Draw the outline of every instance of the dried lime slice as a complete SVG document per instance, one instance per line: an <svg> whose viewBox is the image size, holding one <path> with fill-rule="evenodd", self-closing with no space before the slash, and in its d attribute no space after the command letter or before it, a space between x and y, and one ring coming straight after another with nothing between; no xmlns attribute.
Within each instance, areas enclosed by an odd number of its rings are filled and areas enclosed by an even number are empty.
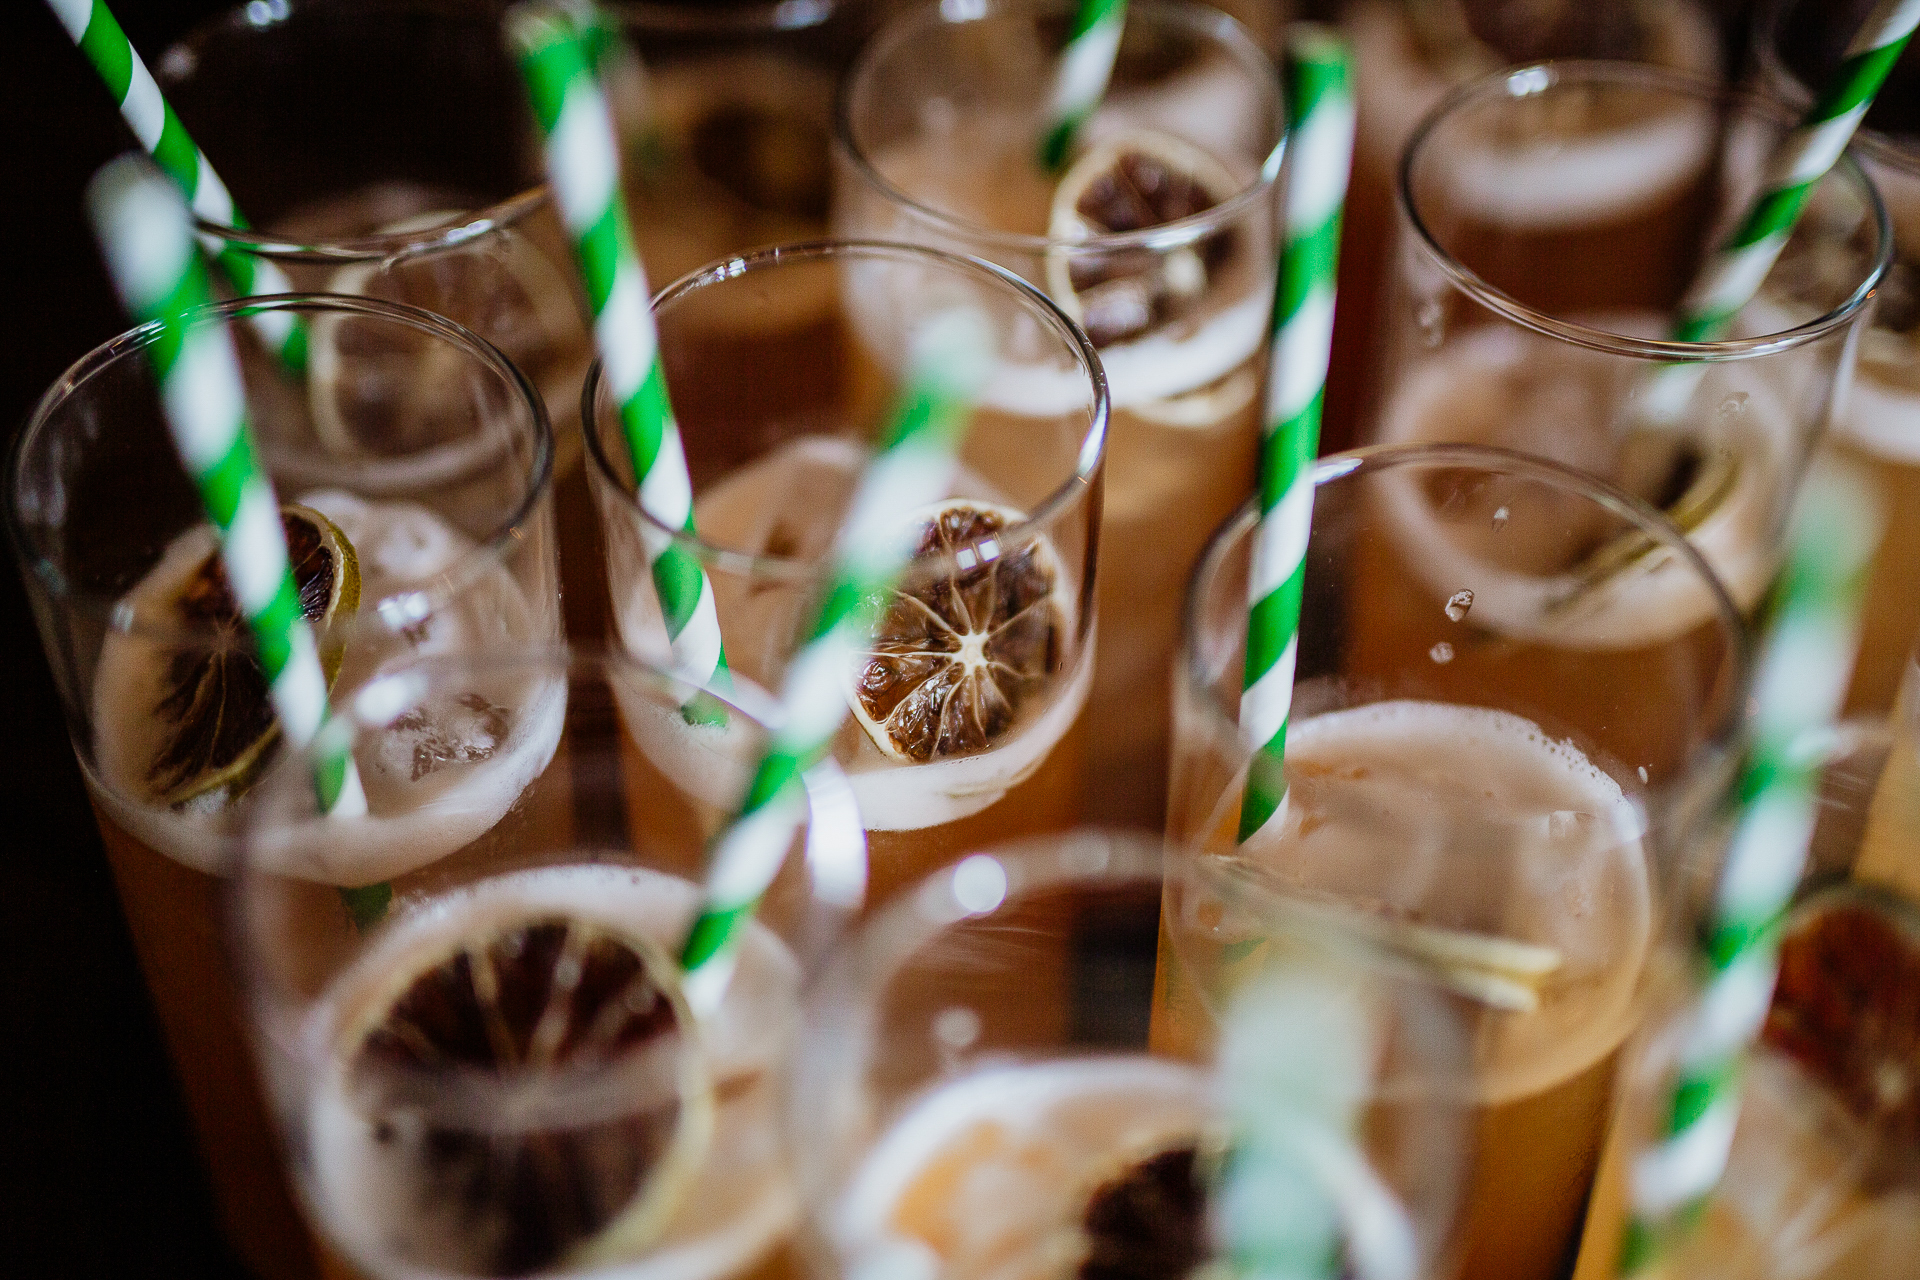
<svg viewBox="0 0 1920 1280"><path fill-rule="evenodd" d="M892 592L870 647L861 653L848 690L852 712L881 753L901 762L921 763L973 753L993 746L1013 724L1023 703L1062 669L1066 638L1075 613L1067 579L1052 544L1041 537L1014 548L1000 546L998 537L1025 517L1009 507L955 498L919 514L915 557L942 556L947 570L937 577L909 582Z"/></svg>
<svg viewBox="0 0 1920 1280"><path fill-rule="evenodd" d="M535 908L487 920L400 968L341 1034L347 1089L374 1135L368 1157L383 1166L364 1173L389 1190L390 1241L417 1266L478 1276L512 1276L628 1261L658 1239L698 1171L711 1139L714 1103L707 1066L672 961L648 938L560 911Z"/></svg>
<svg viewBox="0 0 1920 1280"><path fill-rule="evenodd" d="M315 433L325 447L339 455L407 456L474 438L486 405L477 399L485 390L464 373L468 357L441 337L391 322L338 311L316 315L310 334L308 400ZM344 266L327 281L326 292L378 298L408 304L457 321L498 347L537 388L559 387L585 354L582 323L570 284L534 243L510 227L457 246ZM438 210L381 227L379 235L403 234L456 223L462 214Z"/></svg>
<svg viewBox="0 0 1920 1280"><path fill-rule="evenodd" d="M145 782L151 797L172 807L218 791L237 796L251 784L280 731L270 703L266 678L216 550L191 564L177 583L161 583L153 593L182 632L213 635L212 642L173 652L159 673L161 688L152 716L163 728L145 764ZM360 602L360 570L353 547L338 527L310 507L282 506L282 521L303 615L314 626L328 685L338 673L346 631L335 623L353 616Z"/></svg>
<svg viewBox="0 0 1920 1280"><path fill-rule="evenodd" d="M1790 919L1781 945L1780 976L1764 1032L1767 1043L1790 1056L1829 1089L1880 1140L1871 1162L1880 1175L1910 1177L1920 1172L1920 916L1910 904L1880 890L1850 884L1817 896L1798 908Z"/></svg>
<svg viewBox="0 0 1920 1280"><path fill-rule="evenodd" d="M1209 286L1239 250L1234 232L1223 229L1170 249L1135 246L1097 253L1071 245L1100 236L1145 230L1205 213L1241 188L1224 165L1204 151L1171 135L1140 129L1101 142L1076 161L1055 186L1048 235L1060 243L1048 252L1046 267L1049 290L1099 348L1134 340L1192 315L1207 295Z"/></svg>

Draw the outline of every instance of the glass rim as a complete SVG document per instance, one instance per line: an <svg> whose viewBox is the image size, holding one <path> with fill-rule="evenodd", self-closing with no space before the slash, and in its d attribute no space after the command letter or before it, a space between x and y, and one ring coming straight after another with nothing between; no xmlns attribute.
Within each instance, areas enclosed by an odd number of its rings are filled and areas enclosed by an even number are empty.
<svg viewBox="0 0 1920 1280"><path fill-rule="evenodd" d="M729 0L716 4L673 3L668 0L606 0L599 7L624 29L637 28L662 34L681 36L736 36L767 35L804 31L823 26L844 11L840 0Z"/></svg>
<svg viewBox="0 0 1920 1280"><path fill-rule="evenodd" d="M1787 66L1778 49L1779 36L1787 16L1796 8L1796 0L1765 0L1755 17L1752 38L1762 89L1773 94L1795 110L1803 110L1813 102L1813 90ZM1920 135L1888 133L1870 128L1863 124L1855 131L1848 148L1905 173L1920 176Z"/></svg>
<svg viewBox="0 0 1920 1280"><path fill-rule="evenodd" d="M1015 13L1072 12L1069 0L983 0L950 17L947 4L928 4L897 14L867 41L842 79L835 96L832 147L893 205L934 230L977 246L990 246L993 250L1039 256L1052 251L1103 253L1131 248L1164 249L1192 243L1244 216L1274 195L1287 133L1278 72L1249 32L1234 17L1203 5L1169 3L1165 0L1136 0L1129 8L1129 22L1144 14L1154 21L1206 39L1226 49L1260 87L1276 143L1249 185L1207 210L1159 226L1074 239L1041 234L1002 231L963 219L913 197L880 173L853 137L853 97L873 67L933 24L958 26Z"/></svg>
<svg viewBox="0 0 1920 1280"><path fill-rule="evenodd" d="M900 967L931 940L966 921L986 918L1020 898L1071 885L1119 887L1135 884L1161 885L1169 854L1162 836L1149 831L1082 825L1062 831L1020 837L969 849L950 863L915 880L848 928L803 997L807 1005L829 1011L802 1035L815 1035L859 1023L876 1006L875 1000L850 997L881 993ZM960 884L977 857L997 862L1003 875L996 887L989 878L982 891L998 889L986 903Z"/></svg>
<svg viewBox="0 0 1920 1280"><path fill-rule="evenodd" d="M1521 99L1570 83L1607 83L1659 90L1681 97L1730 105L1791 128L1796 121L1787 107L1762 95L1726 86L1700 77L1634 63L1593 60L1544 61L1496 71L1448 92L1425 116L1409 138L1396 167L1395 202L1426 258L1469 298L1503 318L1535 332L1593 350L1630 358L1668 362L1730 361L1771 355L1819 340L1856 319L1873 296L1893 254L1892 222L1879 192L1851 155L1843 155L1832 171L1863 192L1874 223L1877 245L1871 268L1839 306L1810 321L1773 334L1696 343L1640 338L1579 324L1531 307L1492 285L1445 249L1422 217L1412 193L1413 171L1422 149L1437 129L1460 109L1479 100L1502 97Z"/></svg>
<svg viewBox="0 0 1920 1280"><path fill-rule="evenodd" d="M188 315L195 325L228 321L263 312L302 314L333 311L404 323L464 351L504 381L527 410L535 441L527 492L502 521L446 574L432 592L407 592L427 595L436 610L456 595L486 563L502 558L538 505L551 496L555 448L551 426L542 397L523 372L493 344L455 321L414 306L368 297L326 294L281 294L219 301L194 308ZM152 618L116 618L124 594L77 590L24 523L20 498L27 456L52 428L58 411L104 371L147 350L161 335L161 322L150 321L118 334L77 359L42 393L7 452L3 500L7 532L24 567L68 614L97 618L113 631L162 639L187 639L206 635L204 631L152 626Z"/></svg>
<svg viewBox="0 0 1920 1280"><path fill-rule="evenodd" d="M1602 507L1679 557L1705 586L1724 631L1730 635L1729 660L1733 665L1731 688L1744 688L1751 668L1753 637L1720 579L1690 541L1646 502L1590 474L1513 450L1491 446L1438 443L1373 445L1323 457L1312 463L1314 491L1350 476L1405 470L1473 469L1513 476L1552 487ZM1237 702L1229 709L1215 691L1216 673L1204 670L1201 647L1192 641L1204 627L1207 586L1218 579L1229 547L1244 537L1258 520L1258 508L1251 499L1211 533L1185 589L1176 664L1176 679L1200 691L1208 713L1217 723L1232 725L1235 740L1243 742ZM1723 744L1733 741L1740 731L1737 698L1729 708L1728 723L1709 735L1707 742Z"/></svg>
<svg viewBox="0 0 1920 1280"><path fill-rule="evenodd" d="M478 209L460 213L437 225L408 232L302 240L248 226L194 217L197 230L252 254L297 262L333 262L377 260L450 248L518 223L548 199L547 185L540 183ZM207 17L170 44L153 65L163 93L168 89L167 63L176 56L220 36L267 31L316 9L326 17L340 9L390 16L419 11L493 32L484 12L447 0L334 0L322 5L313 0L275 0L268 22L253 19L254 3L240 4Z"/></svg>
<svg viewBox="0 0 1920 1280"><path fill-rule="evenodd" d="M1018 544L1039 533L1072 508L1078 496L1091 490L1104 467L1111 406L1105 370L1090 339L1041 289L995 263L926 246L885 241L834 239L772 246L720 259L684 275L656 293L650 306L656 316L668 305L698 290L759 271L859 256L931 260L951 270L1008 287L1062 337L1088 378L1092 395L1088 427L1078 448L1074 470L1020 521L995 535L1001 543ZM596 407L603 376L603 360L595 356L583 382L580 407L583 432L592 467L627 498L651 531L674 543L711 570L741 577L801 582L816 578L827 566L827 560L749 552L719 546L660 520L637 500L636 489L623 478L602 446ZM914 559L915 568L942 566L954 558L951 553Z"/></svg>

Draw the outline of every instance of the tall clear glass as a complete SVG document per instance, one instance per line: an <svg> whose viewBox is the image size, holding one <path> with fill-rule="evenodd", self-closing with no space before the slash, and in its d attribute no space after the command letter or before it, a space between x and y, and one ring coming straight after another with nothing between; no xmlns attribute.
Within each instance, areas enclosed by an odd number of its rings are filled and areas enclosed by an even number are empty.
<svg viewBox="0 0 1920 1280"><path fill-rule="evenodd" d="M1830 456L1853 464L1872 479L1886 510L1885 531L1868 589L1862 645L1847 703L1850 712L1885 712L1892 704L1907 654L1920 639L1920 525L1920 275L1920 85L1915 58L1906 56L1897 64L1853 143L1853 155L1873 180L1887 204L1894 232L1894 260L1879 290L1879 303L1861 339L1855 378L1822 446ZM1754 40L1757 87L1800 109L1811 99L1807 86L1825 81L1867 8L1850 2L1811 4L1775 1L1757 18Z"/></svg>
<svg viewBox="0 0 1920 1280"><path fill-rule="evenodd" d="M1222 528L1194 579L1176 686L1176 750L1168 845L1192 851L1193 873L1169 880L1155 1006L1155 1045L1173 1052L1204 1052L1218 1032L1208 995L1232 969L1235 937L1212 931L1244 882L1295 898L1424 965L1465 1022L1475 1058L1460 1087L1470 1095L1478 1143L1455 1275L1471 1280L1555 1280L1571 1266L1606 1130L1614 1070L1675 873L1664 840L1674 788L1725 752L1744 694L1746 640L1738 614L1698 553L1649 508L1567 469L1503 451L1461 445L1367 449L1318 463L1286 756L1287 807L1245 843L1235 842L1249 750L1239 726L1253 514L1248 509Z"/></svg>
<svg viewBox="0 0 1920 1280"><path fill-rule="evenodd" d="M278 751L263 680L214 560L214 535L168 435L147 354L157 330L134 329L82 358L49 389L15 442L7 469L7 522L143 971L184 1090L227 1228L247 1263L275 1280L308 1275L308 1252L278 1169L242 1041L215 910L231 810ZM381 359L381 377L353 380L369 394L341 401L351 420L396 418L423 403L434 405L433 434L410 449L377 458L343 457L321 444L304 388L259 346L250 327L235 324L258 453L282 501L302 506L287 523L310 616L335 594L321 619L322 648L344 689L413 654L455 651L481 644L548 647L562 634L551 499L552 441L540 396L497 350L448 320L366 297L293 297L255 305L407 355ZM234 317L249 308L225 303L209 313ZM400 385L402 404L374 391Z"/></svg>
<svg viewBox="0 0 1920 1280"><path fill-rule="evenodd" d="M1669 1280L1884 1280L1911 1274L1920 1232L1920 1020L1912 997L1920 964L1920 812L1910 765L1919 739L1911 703L1892 722L1862 717L1806 746L1820 763L1819 802L1808 867L1782 928L1780 977L1756 1048L1742 1073L1740 1113L1725 1173L1698 1222L1667 1250L1655 1273ZM1731 832L1728 811L1711 805L1687 841L1688 887L1649 986L1644 1027L1624 1055L1618 1115L1595 1196L1576 1280L1615 1276L1628 1169L1660 1136L1680 1047L1693 1025L1701 971L1693 951Z"/></svg>
<svg viewBox="0 0 1920 1280"><path fill-rule="evenodd" d="M667 641L643 546L672 539L706 569L730 667L767 686L777 686L827 583L832 547L854 485L903 388L908 340L923 319L956 304L977 307L990 321L1000 365L969 418L949 496L921 519L920 552L889 602L882 638L847 676L848 719L834 746L859 798L872 849L874 894L879 898L981 842L1073 825L1078 813L1096 618L1094 554L1107 424L1107 385L1087 340L1045 296L998 267L921 248L858 241L773 249L717 264L668 286L654 301L663 366L692 478L696 535L661 524L639 506L620 419L594 368L586 387L589 440L619 638L631 652L661 658Z"/></svg>
<svg viewBox="0 0 1920 1280"><path fill-rule="evenodd" d="M1159 842L1145 834L1083 830L988 848L925 880L851 930L808 990L786 1113L791 1148L807 1154L800 1185L815 1276L908 1275L961 1280L994 1275L1195 1275L1214 1251L1209 1189L1230 1127L1214 1065L1158 1055L1147 1046L1153 959L1163 880ZM1353 1094L1363 1158L1411 1215L1423 1280L1452 1245L1468 1136L1464 1110L1443 1086L1465 1068L1465 1029L1422 982L1325 922L1273 914L1263 921L1260 958L1242 967L1263 978L1332 994L1352 1017L1353 1045L1330 1035L1288 1045L1308 1078L1351 1049L1352 1078L1314 1080L1313 1088ZM1308 1035L1303 1024L1260 1027L1262 1038Z"/></svg>
<svg viewBox="0 0 1920 1280"><path fill-rule="evenodd" d="M200 222L202 235L277 266L298 290L383 298L422 307L461 323L501 349L539 389L554 427L556 508L570 635L598 639L605 631L605 604L578 427L578 392L592 350L566 235L545 193L540 149L521 82L502 39L500 6L454 0L276 0L242 5L197 27L154 60L155 79L253 227ZM332 406L352 389L342 381L354 358L391 352L341 350L332 331L311 333L306 391L323 446L345 459L371 459L420 447L382 419L349 421ZM415 429L432 430L430 414Z"/></svg>
<svg viewBox="0 0 1920 1280"><path fill-rule="evenodd" d="M1665 512L1699 549L1745 612L1771 578L1789 500L1840 397L1891 242L1883 206L1859 167L1845 160L1820 182L1790 242L1723 342L1666 342L1680 298L1756 190L1764 157L1795 116L1776 104L1726 93L1712 84L1620 63L1548 63L1499 73L1457 92L1431 115L1409 144L1401 168L1399 245L1377 374L1378 404L1361 431L1368 443L1452 441L1513 447L1607 479ZM1656 408L1679 386L1676 409Z"/></svg>
<svg viewBox="0 0 1920 1280"><path fill-rule="evenodd" d="M1180 591L1208 535L1252 490L1273 282L1274 152L1283 130L1276 72L1237 23L1210 9L1145 1L1130 5L1111 88L1081 132L1082 151L1058 181L1041 169L1037 154L1051 85L1075 6L1065 0L992 0L978 5L923 6L900 15L871 41L849 75L836 124L835 232L921 243L992 260L1043 288L1088 331L1107 370L1114 409L1100 551L1102 637L1089 714L1089 815L1093 820L1158 829L1164 808L1168 726L1167 673L1177 641Z"/></svg>
<svg viewBox="0 0 1920 1280"><path fill-rule="evenodd" d="M487 1277L578 1271L713 1280L785 1272L796 1203L779 1138L776 1080L795 1034L798 990L818 955L861 900L861 830L832 762L808 774L809 817L748 929L723 1001L694 1023L674 957L698 907L707 843L742 799L772 713L768 698L741 679L722 697L726 723L689 725L677 711L687 691L660 672L623 657L497 651L423 660L364 684L342 707L371 780L369 817L344 819L319 813L297 762L268 781L246 820L230 920L262 1074L302 1205L339 1263L382 1280L425 1275ZM334 885L387 878L391 897L375 921L348 911Z"/></svg>
<svg viewBox="0 0 1920 1280"><path fill-rule="evenodd" d="M636 76L630 68L607 77L620 122L625 190L641 256L654 283L665 284L720 257L773 244L821 239L828 231L833 100L841 75L885 7L877 0L724 0L712 4L678 0L621 1L603 7L644 66Z"/></svg>
<svg viewBox="0 0 1920 1280"><path fill-rule="evenodd" d="M1721 72L1720 40L1712 12L1718 5L1691 0L1663 0L1659 3L1514 4L1491 0L1347 0L1337 5L1340 25L1354 46L1358 124L1353 168L1344 217L1334 355L1329 377L1323 453L1350 447L1371 404L1377 345L1384 339L1383 292L1391 273L1397 175L1402 152L1422 120L1450 91L1500 67L1549 59L1621 59L1715 80ZM1605 161L1597 155L1582 156L1577 143L1563 156L1569 172Z"/></svg>

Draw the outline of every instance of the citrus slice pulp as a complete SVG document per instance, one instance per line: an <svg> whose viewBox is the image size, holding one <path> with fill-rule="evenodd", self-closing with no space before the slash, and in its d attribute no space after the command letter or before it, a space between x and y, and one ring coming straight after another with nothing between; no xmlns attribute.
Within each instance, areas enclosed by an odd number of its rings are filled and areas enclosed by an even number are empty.
<svg viewBox="0 0 1920 1280"><path fill-rule="evenodd" d="M995 504L954 498L919 515L915 558L941 556L941 575L893 589L869 647L860 654L847 701L875 747L890 759L915 764L977 752L993 746L1012 726L1024 702L1063 667L1066 636L1075 613L1066 576L1051 543L1041 537L1017 547L1002 547L997 539L1024 519L1020 512Z"/></svg>
<svg viewBox="0 0 1920 1280"><path fill-rule="evenodd" d="M216 550L196 562L178 583L163 587L167 610L183 631L213 635L211 642L173 651L160 675L162 689L152 714L164 728L145 767L148 792L162 804L175 807L218 792L237 797L257 775L279 733L265 674ZM337 526L311 508L289 504L280 510L303 617L314 627L329 688L340 667L345 629L335 624L358 611L360 570L353 547Z"/></svg>
<svg viewBox="0 0 1920 1280"><path fill-rule="evenodd" d="M342 1037L349 1092L369 1119L384 1186L399 1190L391 1212L412 1263L474 1275L509 1276L629 1260L660 1236L698 1170L710 1140L714 1104L707 1069L672 962L647 938L563 913L537 909L488 921L398 971Z"/></svg>
<svg viewBox="0 0 1920 1280"><path fill-rule="evenodd" d="M1241 186L1221 163L1201 149L1164 133L1139 129L1094 145L1069 168L1055 187L1048 233L1058 243L1048 251L1046 266L1048 290L1100 348L1135 339L1188 317L1205 297L1209 286L1239 249L1233 232L1222 229L1168 250L1137 245L1096 254L1073 246L1099 236L1141 231L1201 214L1228 199Z"/></svg>

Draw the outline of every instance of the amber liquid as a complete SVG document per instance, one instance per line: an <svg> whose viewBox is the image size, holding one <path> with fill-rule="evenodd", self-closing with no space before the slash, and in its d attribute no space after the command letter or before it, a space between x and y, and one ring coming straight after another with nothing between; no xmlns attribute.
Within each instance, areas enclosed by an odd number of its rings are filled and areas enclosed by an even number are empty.
<svg viewBox="0 0 1920 1280"><path fill-rule="evenodd" d="M228 1234L247 1266L270 1280L311 1280L326 1257L300 1216L284 1169L277 1127L270 1120L245 1032L246 1020L229 963L227 897L222 880L160 853L121 827L97 801L93 806L135 948L184 1093ZM464 862L510 841L535 846L562 845L571 821L564 743L552 763L488 836L449 857L391 882L396 895L435 889ZM301 898L308 908L287 923L306 951L319 958L351 945L357 933L335 890L314 884Z"/></svg>
<svg viewBox="0 0 1920 1280"><path fill-rule="evenodd" d="M267 1280L313 1280L314 1242L297 1211L243 1032L243 1020L227 960L220 880L156 852L123 829L96 802L94 810L129 929L193 1121L227 1235L248 1267Z"/></svg>
<svg viewBox="0 0 1920 1280"><path fill-rule="evenodd" d="M1089 707L1088 818L1101 824L1159 829L1165 819L1171 733L1171 674L1178 645L1188 579L1212 533L1252 494L1257 464L1259 400L1253 396L1221 420L1198 426L1173 426L1123 408L1112 413L1097 574L1100 617L1097 662ZM1254 376L1255 359L1222 380Z"/></svg>
<svg viewBox="0 0 1920 1280"><path fill-rule="evenodd" d="M1904 460L1870 452L1849 436L1830 431L1823 445L1837 458L1862 469L1871 480L1883 505L1884 525L1880 544L1873 562L1863 606L1861 641L1845 709L1850 714L1883 712L1893 706L1907 662L1920 643L1920 443L1915 444L1915 454Z"/></svg>

